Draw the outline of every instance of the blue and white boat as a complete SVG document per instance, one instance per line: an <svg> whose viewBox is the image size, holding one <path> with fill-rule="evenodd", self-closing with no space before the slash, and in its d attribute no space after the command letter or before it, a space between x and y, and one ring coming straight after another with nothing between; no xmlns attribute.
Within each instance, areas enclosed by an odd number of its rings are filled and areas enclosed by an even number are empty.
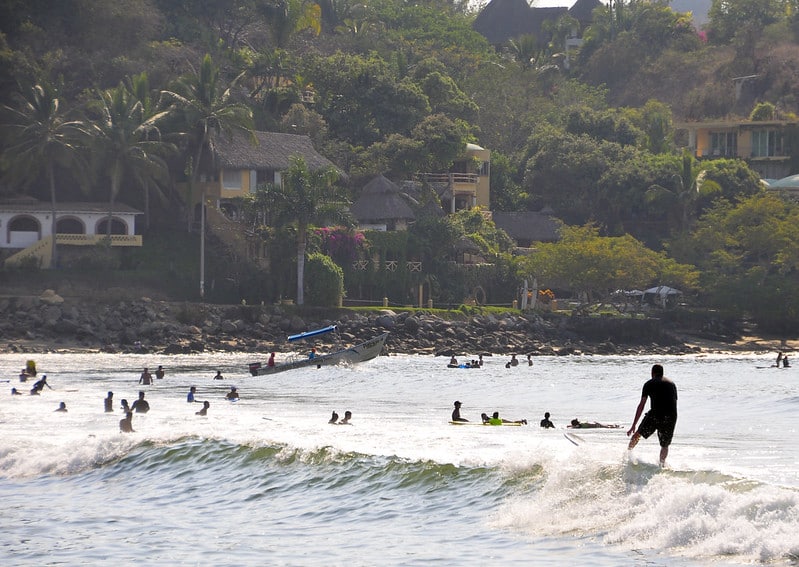
<svg viewBox="0 0 799 567"><path fill-rule="evenodd" d="M327 354L316 354L312 357L308 356L290 355L285 361L277 362L272 366L258 362L249 363L249 371L253 376L264 375L300 368L316 366L318 368L324 366L344 364L353 364L371 360L380 354L384 346L389 333L385 332L367 341L348 347L339 349ZM336 325L288 336L287 341L292 342L308 339L336 331Z"/></svg>

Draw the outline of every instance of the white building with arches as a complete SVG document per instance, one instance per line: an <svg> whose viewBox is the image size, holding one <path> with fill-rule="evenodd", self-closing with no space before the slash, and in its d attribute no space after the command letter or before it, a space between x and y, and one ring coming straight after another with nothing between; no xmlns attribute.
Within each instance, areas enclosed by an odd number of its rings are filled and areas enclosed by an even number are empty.
<svg viewBox="0 0 799 567"><path fill-rule="evenodd" d="M50 253L52 238L52 206L49 202L23 198L0 202L0 250L6 266L15 265L26 258L37 257L42 268L50 267ZM85 246L96 244L107 238L109 221L109 202L66 202L56 204L56 233L58 245ZM142 246L142 235L136 235L136 216L144 214L124 204L114 204L110 220L111 246Z"/></svg>

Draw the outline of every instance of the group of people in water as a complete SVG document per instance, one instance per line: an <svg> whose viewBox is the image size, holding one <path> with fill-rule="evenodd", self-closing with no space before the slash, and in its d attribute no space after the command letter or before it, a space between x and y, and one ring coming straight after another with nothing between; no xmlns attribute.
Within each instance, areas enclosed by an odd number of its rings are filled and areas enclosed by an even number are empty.
<svg viewBox="0 0 799 567"><path fill-rule="evenodd" d="M327 424L342 425L351 425L352 412L348 410L344 414L344 418L339 421L339 414L335 411L333 411L330 419Z"/></svg>
<svg viewBox="0 0 799 567"><path fill-rule="evenodd" d="M134 432L132 425L133 413L139 413L146 414L150 409L149 403L145 398L145 391L139 391L137 399L131 404L125 399L120 400L120 408L125 416L119 423L120 432L127 433ZM156 380L163 379L166 373L160 364L154 373L150 373L148 367L144 368L137 382L142 385L151 385ZM210 402L195 399L197 388L192 385L187 395L187 402L194 402L201 403L202 407L195 415L206 416L210 407ZM44 375L34 383L30 391L30 395L40 395L45 387L54 390L47 381L48 376ZM29 361L20 374L19 380L24 383L37 375L34 361ZM104 412L109 413L114 413L114 393L110 390L104 400ZM231 386L230 391L224 396L227 400L238 401L240 397L237 387ZM65 413L69 412L65 402L61 401L54 412ZM11 387L11 395L21 395L21 392L15 387ZM348 410L342 423L348 423L351 414ZM220 371L217 371L213 379L224 379Z"/></svg>
<svg viewBox="0 0 799 567"><path fill-rule="evenodd" d="M657 431L660 448L660 465L665 466L677 419L677 389L675 383L664 376L664 370L661 364L654 364L651 369L651 377L643 385L640 401L637 406L632 424L626 434L630 439L627 450L632 450L642 438L647 439ZM486 425L527 424L527 420L507 420L500 418L499 412L494 411L490 418L486 412L481 414L482 423ZM575 417L566 428L575 429L600 428L621 428L616 424L605 424L598 422L582 422ZM455 401L451 417L452 422L469 422L460 413L462 405L461 401ZM546 429L555 428L550 412L545 412L544 417L540 422L540 427ZM647 400L650 404L650 410L644 413ZM636 426L643 413L643 418L638 428ZM778 362L783 360L785 356L779 356Z"/></svg>
<svg viewBox="0 0 799 567"><path fill-rule="evenodd" d="M478 359L473 359L464 363L459 363L455 355L452 355L447 366L449 368L481 368L483 365L483 354L480 354ZM505 368L510 368L518 366L520 363L516 354L512 354L511 359L506 362ZM533 366L532 355L527 353L527 366Z"/></svg>

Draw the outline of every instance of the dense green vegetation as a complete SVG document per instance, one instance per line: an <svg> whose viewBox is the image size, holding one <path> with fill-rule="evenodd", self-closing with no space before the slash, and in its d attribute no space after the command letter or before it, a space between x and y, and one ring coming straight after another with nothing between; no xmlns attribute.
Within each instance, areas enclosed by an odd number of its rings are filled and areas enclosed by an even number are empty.
<svg viewBox="0 0 799 567"><path fill-rule="evenodd" d="M208 163L208 149L238 128L309 134L318 149L346 174L338 185L312 178L299 163L285 188L291 199L266 186L247 205L246 225L265 238L273 268L265 275L253 267L229 261L219 279L233 283L209 290L208 300L238 297L257 302L303 296L305 254L324 252L341 267L347 297L411 304L420 285L439 302L458 304L480 291L489 303L510 303L525 277L562 294L601 298L616 289L661 284L678 285L704 305L752 317L774 329L790 329L799 316L796 205L764 193L757 175L739 160L698 161L677 149L672 124L676 120L742 117L795 120L799 109L799 2L795 0L714 0L704 31L660 1L618 0L595 11L593 24L582 32L585 42L566 68L560 41L570 22L554 22L553 39L544 49L532 38L518 38L497 50L470 28L475 14L466 1L354 0L122 0L7 0L0 8L0 102L3 106L0 192L14 194L23 191L51 202L84 199L125 202L146 212L145 230L160 231L179 220L190 230L192 218L173 188L177 178L195 183ZM420 171L447 170L469 141L492 150L492 211L551 210L567 224L562 242L539 247L539 254L523 258L511 254L511 242L476 211L445 217L424 214L430 195L419 195L416 224L405 235L360 234L322 205L354 200L364 183L380 172L398 182ZM402 266L421 261L425 272L354 269L354 261L367 259ZM465 238L488 263L471 269L455 263ZM340 225L338 240L314 231L313 226ZM733 77L756 76L736 97ZM310 200L296 200L306 186Z"/></svg>

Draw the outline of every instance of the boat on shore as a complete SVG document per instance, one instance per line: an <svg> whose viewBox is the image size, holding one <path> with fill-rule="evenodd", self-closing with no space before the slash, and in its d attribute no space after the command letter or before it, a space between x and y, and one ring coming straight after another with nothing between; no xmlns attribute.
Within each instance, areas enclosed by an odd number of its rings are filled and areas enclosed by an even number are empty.
<svg viewBox="0 0 799 567"><path fill-rule="evenodd" d="M292 355L282 362L277 362L272 366L259 362L249 363L249 371L252 376L266 375L300 368L316 366L318 368L325 366L345 364L354 364L371 360L380 354L384 346L389 333L385 332L364 342L348 347L339 349L327 354L316 354L312 357L296 355ZM323 328L289 336L287 340L291 342L308 339L324 334L336 331L336 326L332 325Z"/></svg>

